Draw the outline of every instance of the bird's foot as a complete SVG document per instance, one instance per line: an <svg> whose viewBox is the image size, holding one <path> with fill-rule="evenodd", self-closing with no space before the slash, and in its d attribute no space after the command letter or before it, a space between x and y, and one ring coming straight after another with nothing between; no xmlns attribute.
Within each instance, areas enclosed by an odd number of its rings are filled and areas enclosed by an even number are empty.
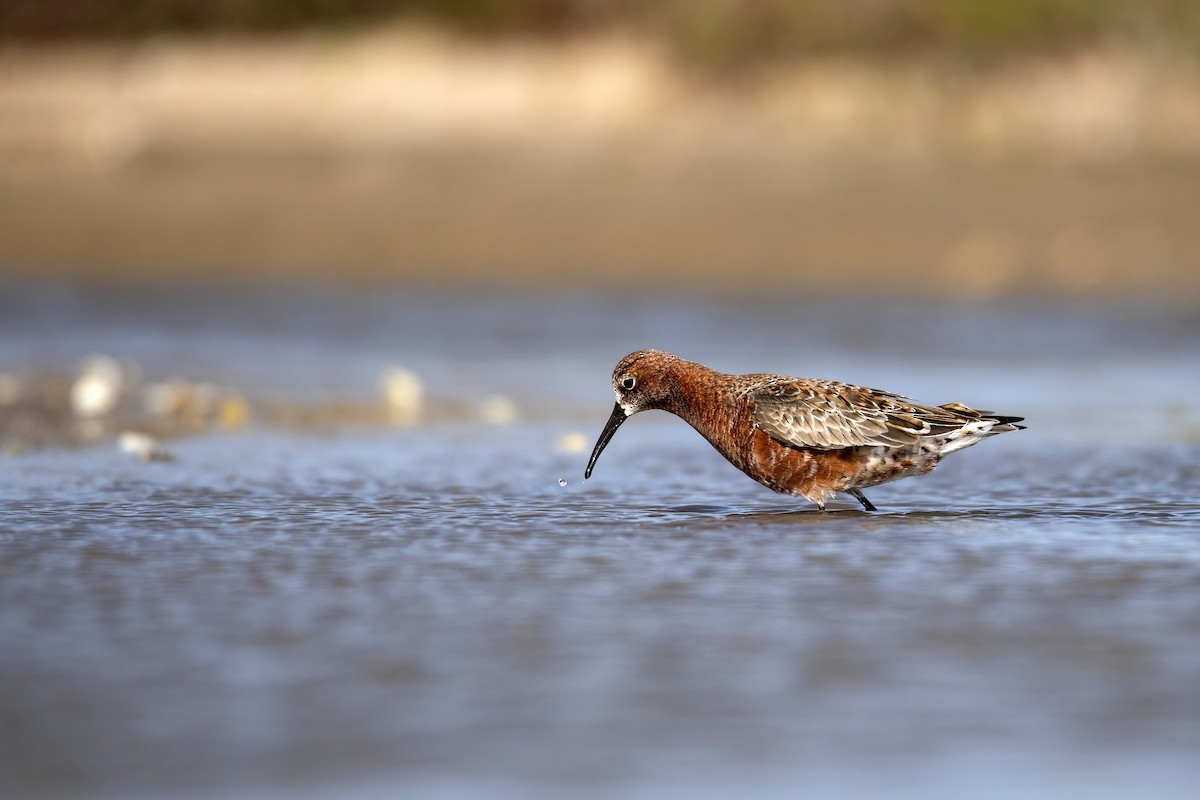
<svg viewBox="0 0 1200 800"><path fill-rule="evenodd" d="M866 511L870 512L877 511L877 509L863 494L859 489L852 489L846 492L859 501L863 506Z"/></svg>

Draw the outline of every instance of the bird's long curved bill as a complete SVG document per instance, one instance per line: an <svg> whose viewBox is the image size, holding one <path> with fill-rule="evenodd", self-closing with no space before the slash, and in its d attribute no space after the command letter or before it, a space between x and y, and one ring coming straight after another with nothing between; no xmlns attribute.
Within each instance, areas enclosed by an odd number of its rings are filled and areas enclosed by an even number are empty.
<svg viewBox="0 0 1200 800"><path fill-rule="evenodd" d="M627 418L625 410L617 403L603 429L592 453L585 471L585 480L590 477L595 464L603 450L607 445L619 427Z"/></svg>

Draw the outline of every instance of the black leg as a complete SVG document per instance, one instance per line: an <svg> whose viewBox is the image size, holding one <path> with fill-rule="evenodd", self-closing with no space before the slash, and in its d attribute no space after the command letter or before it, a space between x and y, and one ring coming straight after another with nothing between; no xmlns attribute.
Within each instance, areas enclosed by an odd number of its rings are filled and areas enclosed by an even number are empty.
<svg viewBox="0 0 1200 800"><path fill-rule="evenodd" d="M852 489L847 492L861 503L866 511L877 511L877 509L863 494L859 489Z"/></svg>

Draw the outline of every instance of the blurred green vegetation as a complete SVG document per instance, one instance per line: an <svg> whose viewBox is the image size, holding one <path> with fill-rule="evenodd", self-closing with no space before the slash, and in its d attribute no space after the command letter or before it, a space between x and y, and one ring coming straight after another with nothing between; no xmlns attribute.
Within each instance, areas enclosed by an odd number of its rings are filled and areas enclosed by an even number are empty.
<svg viewBox="0 0 1200 800"><path fill-rule="evenodd" d="M39 42L143 37L165 33L200 34L254 34L296 30L327 30L392 21L419 21L473 36L560 37L618 30L648 35L666 42L679 56L702 65L730 67L831 52L862 54L926 53L980 59L994 59L1111 43L1169 46L1200 53L1200 3L1195 0L660 0L651 3L632 0L125 0L4 0L0 5L0 41Z"/></svg>

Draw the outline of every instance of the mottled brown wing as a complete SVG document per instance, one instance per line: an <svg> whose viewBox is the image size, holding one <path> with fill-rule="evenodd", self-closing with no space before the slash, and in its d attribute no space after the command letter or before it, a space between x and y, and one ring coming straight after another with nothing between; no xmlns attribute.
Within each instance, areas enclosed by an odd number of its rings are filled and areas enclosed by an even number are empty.
<svg viewBox="0 0 1200 800"><path fill-rule="evenodd" d="M858 446L899 446L911 443L921 436L952 430L965 423L964 415L956 409L939 408L916 405L901 396L877 390L826 381L804 381L771 379L751 386L745 391L753 402L755 423L774 438L786 444L819 449L835 449Z"/></svg>

